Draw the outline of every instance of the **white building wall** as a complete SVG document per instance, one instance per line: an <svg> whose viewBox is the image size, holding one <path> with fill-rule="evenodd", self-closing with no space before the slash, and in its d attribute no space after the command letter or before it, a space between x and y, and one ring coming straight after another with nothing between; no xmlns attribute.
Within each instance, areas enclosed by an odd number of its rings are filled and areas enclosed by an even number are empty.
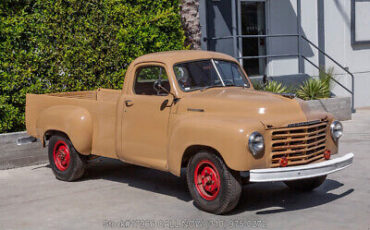
<svg viewBox="0 0 370 230"><path fill-rule="evenodd" d="M297 32L296 7L296 1L292 0L277 0L279 1L269 0L267 6L267 34L296 34ZM298 62L297 58L293 57L287 58L275 58L268 60L267 70L268 76L278 76L283 75L298 74ZM293 54L297 53L297 37L282 37L280 38L269 38L267 44L267 51L270 55Z"/></svg>
<svg viewBox="0 0 370 230"><path fill-rule="evenodd" d="M271 34L298 34L297 25L297 0L270 0L268 3L268 17L267 22L268 32ZM316 1L308 0L303 0L301 4L302 9L301 14L302 14L301 21L301 33L316 44L318 43L317 24L317 5ZM288 58L274 58L269 61L268 66L268 71L269 75L274 76L296 74L298 73L298 59L295 57L290 57ZM270 38L268 44L268 52L273 55L278 54L297 54L297 37L284 37L280 38ZM302 41L301 44L301 50L306 57L316 64L318 64L317 51L311 48L306 42ZM304 73L315 76L319 75L317 69L308 63L304 63Z"/></svg>
<svg viewBox="0 0 370 230"><path fill-rule="evenodd" d="M342 65L349 68L349 71L353 73L355 77L355 107L359 107L370 106L370 45L351 45L351 1L347 0L325 0L325 42L326 52ZM334 66L337 79L346 86L351 89L351 78L342 70L336 67L330 60L326 59L326 66ZM339 86L336 85L333 90L334 93L341 96L350 95ZM369 6L370 6L370 2L364 2ZM356 13L362 13L357 11Z"/></svg>
<svg viewBox="0 0 370 230"><path fill-rule="evenodd" d="M325 52L331 56L338 62L349 69L355 75L355 107L359 107L370 106L370 44L366 45L352 45L351 40L351 4L352 0L323 0L324 8L323 19L324 17L323 36L319 30L319 11L318 7L323 3L318 0L301 0L301 28L302 35L306 37L318 46L320 38L324 37L324 46ZM297 0L266 0L267 7L266 12L267 34L297 34ZM211 37L226 36L231 36L231 22L232 14L230 1L208 1L208 23L207 36ZM267 76L282 76L286 79L285 75L298 75L298 61L297 57L287 57L283 58L270 58L267 62ZM297 54L297 37L285 37L283 38L271 38L267 39L267 54L271 55L288 54ZM362 38L370 37L370 1L356 0L360 10L356 12L356 18L365 18L365 22L358 21L360 26L359 37ZM210 41L208 44L208 49L226 53L233 55L233 39L222 39L224 40ZM339 68L326 57L325 62L326 68L334 67L334 72L336 75L336 79L351 90L351 78L343 70ZM300 46L304 56L319 66L319 52L302 39ZM318 71L309 63L304 60L303 72L311 76L318 76ZM351 95L338 85L334 83L333 93L339 96L348 96ZM292 76L293 82L297 80L296 76ZM208 43L203 42L203 46Z"/></svg>
<svg viewBox="0 0 370 230"><path fill-rule="evenodd" d="M324 14L325 52L331 56L338 62L349 69L355 76L355 107L359 107L370 106L370 45L351 45L351 0L324 0ZM273 34L292 34L297 33L297 0L270 0L268 4L268 33ZM318 46L318 9L317 0L301 0L301 23L301 33ZM297 58L275 58L268 61L268 75L273 76L294 74L298 74L298 63ZM274 54L297 53L297 43L295 38L270 38L268 42L268 54ZM334 67L334 72L336 75L336 79L351 90L351 79L347 74L327 58L325 61L327 68ZM301 45L301 49L304 55L318 66L318 51L302 40ZM309 63L304 60L304 73L313 76L318 76L318 71ZM333 93L339 96L349 96L350 94L334 83ZM356 13L359 14L365 14L369 12L363 10ZM370 10L370 2L365 2L367 4ZM361 31L366 34L366 30ZM368 29L370 35L370 26ZM359 3L364 4L364 1Z"/></svg>
<svg viewBox="0 0 370 230"><path fill-rule="evenodd" d="M301 0L301 33L311 41L315 44L318 44L318 19L317 0ZM312 47L303 39L301 42L301 48L304 55L311 61L316 65L319 66L318 59L318 54L319 54L318 50ZM304 73L305 73L311 76L318 76L320 71L307 61L304 61ZM297 0L290 0L293 1Z"/></svg>

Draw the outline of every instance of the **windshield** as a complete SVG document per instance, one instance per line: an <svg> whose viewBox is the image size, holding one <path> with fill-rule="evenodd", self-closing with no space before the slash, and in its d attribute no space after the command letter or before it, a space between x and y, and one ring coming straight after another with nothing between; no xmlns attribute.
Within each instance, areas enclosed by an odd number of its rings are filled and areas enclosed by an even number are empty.
<svg viewBox="0 0 370 230"><path fill-rule="evenodd" d="M226 87L230 86L245 87L249 87L249 83L245 76L241 70L238 64L228 61L212 59L206 60L182 63L174 65L174 71L178 82L183 91L190 91L214 87Z"/></svg>

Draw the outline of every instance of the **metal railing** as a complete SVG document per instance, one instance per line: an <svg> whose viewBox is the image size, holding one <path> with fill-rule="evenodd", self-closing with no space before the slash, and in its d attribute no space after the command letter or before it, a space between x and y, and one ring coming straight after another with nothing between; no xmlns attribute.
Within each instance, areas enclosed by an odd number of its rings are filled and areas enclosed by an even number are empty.
<svg viewBox="0 0 370 230"><path fill-rule="evenodd" d="M352 112L355 113L354 102L354 76L347 68L343 66L335 60L325 52L317 46L314 43L304 36L301 36L302 40L303 39L316 49L322 54L326 57L343 70L348 74L350 75L351 79L351 90L350 90L346 87L340 83L335 79L330 76L332 80L342 87L344 89L351 94ZM320 71L320 68L316 65L310 61L309 61L307 57L303 56L302 57L315 67L319 69Z"/></svg>
<svg viewBox="0 0 370 230"><path fill-rule="evenodd" d="M354 102L354 75L345 67L339 63L333 58L307 38L305 36L298 34L275 34L271 35L237 35L233 36L213 37L206 40L220 40L224 39L247 38L260 38L283 37L297 37L298 43L298 47L300 47L300 40L302 39L317 50L344 71L351 77L351 89L349 89L345 86L336 80L336 79L329 75L332 81L336 83L346 91L351 94L351 100L352 106L351 104L352 113L355 113ZM273 58L297 57L307 61L309 63L314 67L320 71L323 70L300 52L300 48L298 48L298 53L290 54L263 55L253 56L239 56L235 58L240 59L250 59ZM298 61L298 65L300 65L300 61ZM300 67L297 68L300 70Z"/></svg>

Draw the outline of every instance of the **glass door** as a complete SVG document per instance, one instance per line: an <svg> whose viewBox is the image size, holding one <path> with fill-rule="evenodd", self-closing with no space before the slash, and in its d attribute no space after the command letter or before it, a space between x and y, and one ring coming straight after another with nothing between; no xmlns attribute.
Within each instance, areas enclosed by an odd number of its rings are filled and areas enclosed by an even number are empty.
<svg viewBox="0 0 370 230"><path fill-rule="evenodd" d="M244 35L266 35L266 2L263 0L253 0L255 1L247 0L239 0L238 8L239 14L239 18L238 22L239 26L239 34ZM239 38L239 56L259 56L266 55L266 38ZM265 74L266 64L266 58L256 58L254 59L245 59L241 61L244 68L249 76L261 76Z"/></svg>

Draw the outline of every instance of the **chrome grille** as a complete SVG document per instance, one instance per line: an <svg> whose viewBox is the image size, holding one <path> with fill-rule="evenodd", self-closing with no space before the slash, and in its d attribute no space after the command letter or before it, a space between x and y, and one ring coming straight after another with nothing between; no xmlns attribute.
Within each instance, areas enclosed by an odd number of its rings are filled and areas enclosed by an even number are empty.
<svg viewBox="0 0 370 230"><path fill-rule="evenodd" d="M326 141L326 135L328 123L326 122L321 122L317 123L311 124L295 127L290 127L275 129L272 132L272 144L271 149L272 163L271 167L280 167L280 160L282 157L286 157L288 161L288 166L306 164L312 162L321 160L324 158L324 154Z"/></svg>

